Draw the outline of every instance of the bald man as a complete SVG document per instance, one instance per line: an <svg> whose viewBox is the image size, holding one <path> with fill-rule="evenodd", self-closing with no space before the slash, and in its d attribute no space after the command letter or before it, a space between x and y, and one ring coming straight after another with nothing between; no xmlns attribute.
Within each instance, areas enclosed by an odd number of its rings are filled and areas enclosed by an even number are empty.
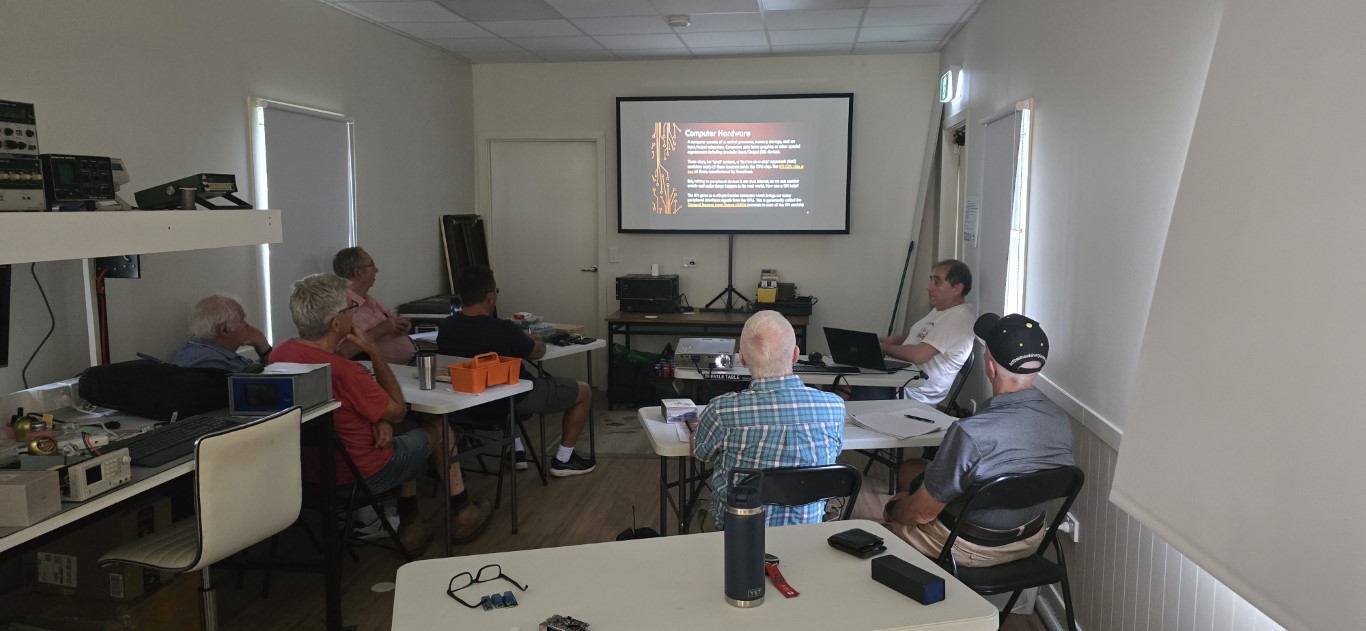
<svg viewBox="0 0 1366 631"><path fill-rule="evenodd" d="M776 311L760 311L751 316L743 327L740 343L740 362L750 370L751 380L748 389L714 397L699 417L693 442L695 457L713 462L711 511L718 528L722 527L721 510L726 500L730 472L737 468L762 468L827 465L833 464L842 449L845 407L842 398L807 387L791 371L799 352L791 324ZM799 507L765 507L766 525L773 526L821 522L826 504L822 501Z"/></svg>
<svg viewBox="0 0 1366 631"><path fill-rule="evenodd" d="M188 331L190 339L178 350L171 363L184 367L216 368L236 372L246 370L258 364L267 362L272 348L261 331L246 321L244 310L238 301L228 295L214 294L197 301L192 311ZM236 351L245 346L252 346L260 360L253 360L239 355Z"/></svg>

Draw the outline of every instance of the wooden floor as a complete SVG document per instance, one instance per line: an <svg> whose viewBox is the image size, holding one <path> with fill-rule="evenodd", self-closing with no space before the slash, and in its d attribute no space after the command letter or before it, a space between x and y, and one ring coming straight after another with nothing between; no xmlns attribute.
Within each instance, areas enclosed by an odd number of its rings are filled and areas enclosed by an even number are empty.
<svg viewBox="0 0 1366 631"><path fill-rule="evenodd" d="M491 525L477 541L453 549L455 556L610 541L632 525L632 510L634 506L639 525L658 529L658 460L654 458L603 458L594 473L571 478L551 479L548 487L541 485L533 470L519 474L519 534L510 534L510 513L506 504L496 512ZM235 589L238 573L229 570L213 572L219 595L220 618L224 629L320 629L324 627L322 579L318 574L273 574L268 599L259 598L263 579L260 573L247 572L241 592ZM390 629L393 593L386 588L403 562L395 553L371 547L360 547L358 564L346 559L343 587L343 617L346 624L362 631ZM855 517L880 519L880 491L886 491L886 482L870 478L856 508ZM467 483L474 498L492 498L495 477L467 473ZM1045 628L1036 616L1014 616L1002 627L1006 631L1041 631ZM432 516L434 531L440 527L439 506L424 482L421 493L423 516ZM312 548L301 533L290 531L281 550ZM435 540L423 558L439 557L444 549Z"/></svg>

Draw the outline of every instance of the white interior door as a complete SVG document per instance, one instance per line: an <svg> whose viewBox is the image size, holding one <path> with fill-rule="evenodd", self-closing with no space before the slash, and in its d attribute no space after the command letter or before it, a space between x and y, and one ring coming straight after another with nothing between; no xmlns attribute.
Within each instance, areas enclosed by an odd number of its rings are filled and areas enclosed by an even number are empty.
<svg viewBox="0 0 1366 631"><path fill-rule="evenodd" d="M586 335L600 337L599 291L596 267L598 260L599 184L600 180L598 148L594 141L514 140L492 140L489 147L491 259L499 286L499 316L508 317L520 310L542 315L550 322L581 324L587 327ZM546 367L558 376L586 379L584 363L566 358Z"/></svg>

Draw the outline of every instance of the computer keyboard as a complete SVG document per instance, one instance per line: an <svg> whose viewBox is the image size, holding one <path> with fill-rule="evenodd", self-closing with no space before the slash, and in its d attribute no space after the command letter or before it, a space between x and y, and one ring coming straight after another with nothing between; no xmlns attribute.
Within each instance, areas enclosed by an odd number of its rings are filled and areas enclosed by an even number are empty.
<svg viewBox="0 0 1366 631"><path fill-rule="evenodd" d="M240 421L220 417L200 416L171 423L109 444L105 450L128 448L133 465L148 467L155 467L193 453L195 440L210 433L240 425Z"/></svg>
<svg viewBox="0 0 1366 631"><path fill-rule="evenodd" d="M858 367L842 365L823 365L819 366L802 364L793 364L793 373L822 373L837 374L856 373L860 372Z"/></svg>

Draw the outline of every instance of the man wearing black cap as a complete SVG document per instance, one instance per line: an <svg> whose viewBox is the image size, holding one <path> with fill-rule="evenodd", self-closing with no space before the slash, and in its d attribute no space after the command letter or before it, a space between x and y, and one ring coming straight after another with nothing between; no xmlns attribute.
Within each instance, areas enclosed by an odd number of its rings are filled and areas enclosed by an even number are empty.
<svg viewBox="0 0 1366 631"><path fill-rule="evenodd" d="M975 483L1005 474L1030 472L1073 464L1071 425L1065 412L1032 387L1035 374L1045 366L1049 340L1038 323L1024 316L985 314L976 321L973 331L986 342L985 370L994 392L983 411L950 425L934 461L914 460L905 462L898 475L904 487L886 504L887 527L925 555L936 557L950 533L947 524L966 517L963 535L955 541L953 554L959 566L982 567L1007 563L1034 553L1043 537L1043 507L980 510L964 516L957 501Z"/></svg>

